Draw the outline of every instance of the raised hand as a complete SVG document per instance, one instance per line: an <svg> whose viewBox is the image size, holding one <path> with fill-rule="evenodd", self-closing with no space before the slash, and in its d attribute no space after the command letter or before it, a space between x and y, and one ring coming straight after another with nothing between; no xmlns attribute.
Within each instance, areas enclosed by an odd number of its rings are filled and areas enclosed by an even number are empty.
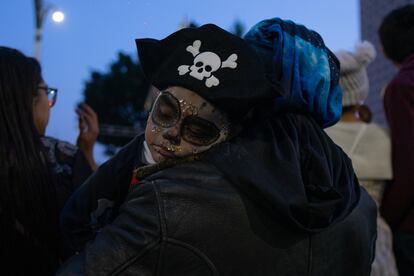
<svg viewBox="0 0 414 276"><path fill-rule="evenodd" d="M86 104L82 104L75 110L78 115L79 119L79 135L77 141L77 145L84 154L86 158L91 166L93 170L96 170L97 166L93 156L93 149L99 134L99 124L97 115L94 111L90 106Z"/></svg>

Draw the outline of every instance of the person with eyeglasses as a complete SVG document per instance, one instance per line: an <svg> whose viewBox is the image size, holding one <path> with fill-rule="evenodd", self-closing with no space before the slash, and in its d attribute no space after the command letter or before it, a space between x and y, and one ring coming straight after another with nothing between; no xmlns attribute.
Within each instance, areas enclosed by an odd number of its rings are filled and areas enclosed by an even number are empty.
<svg viewBox="0 0 414 276"><path fill-rule="evenodd" d="M37 88L36 93L32 96L34 96L33 103L33 113L35 126L39 134L43 135L45 134L47 125L49 121L50 113L50 109L56 104L57 94L58 90L55 88L51 88L46 85L42 79L40 84Z"/></svg>
<svg viewBox="0 0 414 276"><path fill-rule="evenodd" d="M80 148L55 138L45 136L45 131L49 120L50 110L56 102L58 89L49 87L42 77L40 64L33 58L28 57L15 49L0 46L0 254L2 258L1 275L53 275L64 255L64 247L59 228L59 213L69 196L93 171L85 155ZM92 147L96 140L98 125L96 115L86 106L81 112L80 124L87 124L89 131L85 140L85 134L81 133L80 138L87 147Z"/></svg>
<svg viewBox="0 0 414 276"><path fill-rule="evenodd" d="M160 92L150 113L145 131L98 169L70 198L62 211L61 226L65 238L77 253L63 264L56 275L224 275L340 275L369 275L375 239L376 205L358 184L349 158L329 139L315 119L303 111L276 109L281 100L301 100L297 93L313 99L332 97L334 110L340 102L341 92L338 86L339 63L325 46L319 35L289 21L269 20L258 24L250 33L249 43L212 24L182 29L161 40L147 38L136 40L140 63L146 76ZM277 53L292 53L283 65L292 69L282 75L296 86L292 91L278 84L280 74L272 74L272 80L260 58L251 47L255 41L257 50L266 53L268 63L277 62L270 57ZM319 122L336 123L335 113L323 112L327 116ZM287 39L279 43L288 49L280 49L274 44L279 39ZM326 112L326 101L316 105ZM268 69L282 64L269 64Z"/></svg>
<svg viewBox="0 0 414 276"><path fill-rule="evenodd" d="M92 108L86 104L82 104L76 109L79 119L79 135L77 141L77 146L84 155L93 171L96 171L97 165L93 155L93 149L99 132L98 117ZM49 119L50 114L50 110L56 103L58 92L57 88L48 87L43 81L38 87L38 93L35 98L34 103L34 117L35 125L39 133L44 136ZM43 141L48 145L53 144L50 140L50 138L42 137Z"/></svg>

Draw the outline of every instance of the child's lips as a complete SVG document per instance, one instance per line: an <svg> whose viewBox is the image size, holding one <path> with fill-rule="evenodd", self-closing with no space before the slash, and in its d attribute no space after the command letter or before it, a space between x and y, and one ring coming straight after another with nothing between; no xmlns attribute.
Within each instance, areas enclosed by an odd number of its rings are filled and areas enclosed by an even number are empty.
<svg viewBox="0 0 414 276"><path fill-rule="evenodd" d="M154 150L160 154L165 157L175 157L175 154L167 149L166 147L158 145L154 145Z"/></svg>

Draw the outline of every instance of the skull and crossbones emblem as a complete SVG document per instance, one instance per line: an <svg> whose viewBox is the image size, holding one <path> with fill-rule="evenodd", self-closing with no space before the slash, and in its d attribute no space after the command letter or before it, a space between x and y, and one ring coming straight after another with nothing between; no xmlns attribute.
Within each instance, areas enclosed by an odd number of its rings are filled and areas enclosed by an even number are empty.
<svg viewBox="0 0 414 276"><path fill-rule="evenodd" d="M200 54L201 40L195 40L192 45L190 45L185 49L192 54L194 58L193 65L182 65L178 67L179 75L184 75L188 73L191 76L199 80L205 80L205 84L208 88L219 85L219 80L212 74L222 68L229 68L234 69L238 66L236 62L238 57L236 53L229 56L226 60L222 62L221 58L215 53L210 51L202 52Z"/></svg>

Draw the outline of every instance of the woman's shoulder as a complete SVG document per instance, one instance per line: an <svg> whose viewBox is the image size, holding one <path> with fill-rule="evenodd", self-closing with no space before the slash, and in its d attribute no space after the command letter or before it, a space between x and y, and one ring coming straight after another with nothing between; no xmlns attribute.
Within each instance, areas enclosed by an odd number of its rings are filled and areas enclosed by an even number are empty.
<svg viewBox="0 0 414 276"><path fill-rule="evenodd" d="M56 138L48 136L43 136L39 139L41 139L42 145L47 149L48 153L52 153L56 151L58 151L62 153L63 154L70 156L74 156L78 150L78 147L66 141L60 140Z"/></svg>
<svg viewBox="0 0 414 276"><path fill-rule="evenodd" d="M40 138L43 146L46 159L48 163L52 168L52 172L57 174L62 173L71 175L78 151L79 151L78 147L68 142L64 141L52 137L44 136Z"/></svg>

